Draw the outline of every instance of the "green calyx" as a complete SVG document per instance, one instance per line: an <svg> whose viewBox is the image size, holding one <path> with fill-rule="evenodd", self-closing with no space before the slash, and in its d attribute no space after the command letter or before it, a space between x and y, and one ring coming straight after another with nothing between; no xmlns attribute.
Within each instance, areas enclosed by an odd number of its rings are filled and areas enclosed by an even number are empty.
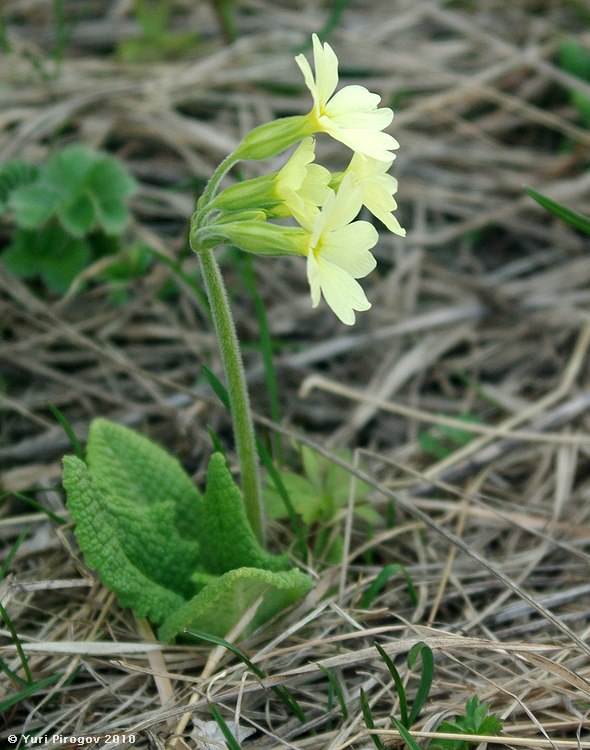
<svg viewBox="0 0 590 750"><path fill-rule="evenodd" d="M222 242L235 245L244 251L260 255L276 256L289 255L303 255L307 233L302 228L273 224L267 221L257 221L247 220L245 221L230 222L219 225L214 225L211 229Z"/></svg>
<svg viewBox="0 0 590 750"><path fill-rule="evenodd" d="M275 120L257 127L244 137L232 155L237 160L259 160L277 155L305 137L313 133L308 116L292 116Z"/></svg>

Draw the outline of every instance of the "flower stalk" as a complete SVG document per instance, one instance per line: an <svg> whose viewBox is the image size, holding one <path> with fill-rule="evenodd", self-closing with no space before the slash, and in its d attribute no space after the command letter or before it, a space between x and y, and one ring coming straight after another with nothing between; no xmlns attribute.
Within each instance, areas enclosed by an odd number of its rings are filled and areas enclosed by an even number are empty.
<svg viewBox="0 0 590 750"><path fill-rule="evenodd" d="M370 222L356 219L363 205L391 231L400 236L406 234L395 217L397 181L388 174L398 142L384 130L392 121L393 111L379 105L381 97L356 84L338 89L338 59L330 46L312 35L314 71L303 54L295 58L314 102L307 115L280 118L250 131L216 169L197 204L191 227L190 244L198 254L223 362L239 462L245 511L252 529L259 540L264 541L264 525L255 434L239 344L225 287L213 251L217 245L231 244L246 252L267 256L292 255L306 258L312 305L316 308L322 296L342 323L353 326L356 312L368 310L371 305L358 281L368 275L377 264L371 250L378 241L378 232ZM238 161L270 158L293 146L297 146L281 170L220 189L221 180ZM323 132L354 151L346 171L333 174L315 161L315 135Z"/></svg>
<svg viewBox="0 0 590 750"><path fill-rule="evenodd" d="M212 177L202 197L202 205L196 214L190 236L191 247L198 256L225 372L234 435L240 468L242 492L245 510L250 526L260 543L264 543L265 527L261 495L261 484L252 414L239 343L226 289L213 250L200 244L197 238L199 223L206 217L209 204L221 179L236 161L233 153L221 163Z"/></svg>

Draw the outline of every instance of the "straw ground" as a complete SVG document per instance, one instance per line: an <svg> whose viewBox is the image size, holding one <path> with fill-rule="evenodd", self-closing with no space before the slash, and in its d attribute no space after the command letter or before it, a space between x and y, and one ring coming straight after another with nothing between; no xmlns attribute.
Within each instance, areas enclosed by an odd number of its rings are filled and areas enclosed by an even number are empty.
<svg viewBox="0 0 590 750"><path fill-rule="evenodd" d="M144 274L128 281L123 300L104 279L105 258L90 265L63 298L0 271L1 399L0 455L2 564L2 736L95 737L102 748L133 742L140 748L224 747L213 706L243 748L333 750L402 745L389 716L400 717L399 695L376 643L392 658L412 700L420 666L406 667L406 654L418 640L429 645L435 658L431 692L410 733L425 748L441 722L464 712L466 700L478 695L504 723L501 737L481 741L489 747L590 748L589 561L590 258L585 237L542 211L522 190L526 184L579 211L587 210L590 133L582 112L590 78L570 72L559 54L568 39L588 48L588 10L582 2L397 0L336 2L245 0L230 5L238 37L207 3L169 2L169 33L196 32L196 39L175 57L152 41L124 47L144 34L131 2L88 3L6 0L1 11L0 161L18 157L40 164L54 147L81 140L119 156L140 182L128 235L158 251ZM200 374L202 363L219 373L216 344L198 288L197 265L185 245L196 193L219 161L250 128L279 115L307 112L309 102L293 58L314 31L330 39L342 62L342 79L377 90L397 110L392 131L402 145L394 165L405 240L383 233L377 249L378 269L364 284L373 305L352 330L341 326L326 308L311 310L303 265L292 259L255 259L252 271L268 317L279 389L280 422L269 420L268 373L262 362L255 302L242 260L227 252L221 257L246 354L246 368L261 434L281 442L286 463L296 467L297 450L306 444L340 466L350 500L308 540L342 537L340 563L310 551L303 563L316 578L314 590L299 606L246 639L227 634L265 677L258 676L230 650L199 641L176 645L158 644L148 623L137 620L86 570L74 540L60 484L60 457L72 447L47 404L57 407L83 441L90 419L100 415L135 427L175 452L199 482L211 448L208 426L232 449L229 419ZM356 484L383 520L372 525L353 515ZM271 547L294 544L289 523L272 524ZM306 718L303 722L272 688L287 687ZM321 140L321 158L338 169L340 149ZM369 731L361 707L362 688L375 728ZM0 227L3 246L12 226L7 219ZM246 165L242 176L258 175L259 165Z"/></svg>

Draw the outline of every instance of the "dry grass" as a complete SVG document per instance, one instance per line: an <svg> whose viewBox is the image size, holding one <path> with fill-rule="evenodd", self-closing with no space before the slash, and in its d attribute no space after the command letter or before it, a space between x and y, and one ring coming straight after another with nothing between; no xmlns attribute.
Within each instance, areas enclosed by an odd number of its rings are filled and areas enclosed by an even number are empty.
<svg viewBox="0 0 590 750"><path fill-rule="evenodd" d="M6 711L2 732L98 736L103 748L112 732L136 736L135 748L220 747L198 739L214 702L225 716L256 730L243 747L336 750L373 747L359 708L359 690L364 688L385 746L400 746L388 717L397 711L396 692L374 645L378 641L394 659L412 694L417 683L404 664L411 644L421 639L432 647L436 665L432 693L413 733L423 747L442 718L462 711L466 699L476 694L504 720L504 738L490 740L487 747L590 748L589 424L590 266L586 240L535 205L521 190L526 184L587 213L589 138L569 100L572 89L590 97L590 85L563 72L555 59L566 34L587 42L588 11L582 2L395 0L351 0L330 38L342 62L342 73L397 101L393 132L402 145L395 166L405 241L384 233L378 248L379 271L364 283L374 307L351 329L342 328L327 310L311 311L302 264L285 259L256 262L256 271L276 342L284 423L277 431L335 455L342 447L359 448L360 475L372 484L374 505L396 520L370 532L344 512L336 523L348 532L343 566L325 568L310 559L318 585L298 608L240 644L269 677L261 682L230 653L201 645L163 646L95 581L82 564L70 528L60 528L11 495L0 513L4 560L22 532L27 530L0 591L35 681L57 674L60 679ZM48 0L6 0L2 9L11 50L0 53L0 158L43 159L53 145L81 139L121 156L141 182L130 231L172 258L183 258L194 187L254 124L309 108L292 53L328 20L330 4L312 0L240 0L238 16L239 41L226 47L207 3L176 2L178 28L196 28L204 41L181 61L125 65L112 55L119 41L136 33L129 2L65 3L72 24L59 71L53 76L54 29ZM2 424L0 428L0 482L4 493L24 492L65 517L58 459L70 448L46 405L57 405L81 436L97 414L136 426L176 451L198 478L210 450L207 424L229 439L227 418L198 378L201 363L218 368L216 345L201 302L159 262L132 287L126 305L114 307L95 266L86 271L87 285L62 299L41 297L0 269ZM438 461L425 453L420 437L427 428L452 424L463 414L472 414L474 439ZM418 590L418 606L411 606L402 576L393 579L367 609L359 601L383 565L405 564ZM242 291L234 265L225 265L242 340L256 342L257 330L252 302ZM257 413L268 413L262 367L255 346L247 347L247 368ZM310 719L303 725L283 708L269 687L287 684ZM13 638L4 626L0 656L10 668L24 676ZM349 713L344 717L320 665L337 674ZM321 158L337 168L342 150L322 141ZM178 288L173 300L159 293L172 279ZM3 674L2 698L19 688ZM275 527L275 538L288 541L289 529ZM183 269L194 274L195 263L185 256Z"/></svg>

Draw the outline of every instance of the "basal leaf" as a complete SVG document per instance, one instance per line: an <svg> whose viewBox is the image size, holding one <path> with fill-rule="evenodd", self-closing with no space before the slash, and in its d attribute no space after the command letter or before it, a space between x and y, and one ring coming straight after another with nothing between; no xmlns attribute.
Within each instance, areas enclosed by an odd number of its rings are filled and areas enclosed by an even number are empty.
<svg viewBox="0 0 590 750"><path fill-rule="evenodd" d="M213 635L225 636L237 623L244 613L262 595L263 599L246 631L250 632L258 626L305 595L311 587L311 579L306 575L297 569L281 572L275 572L245 567L227 572L210 583L194 598L168 617L158 631L159 638L166 642L171 641L186 628L194 627Z"/></svg>
<svg viewBox="0 0 590 750"><path fill-rule="evenodd" d="M72 515L76 523L76 535L88 565L98 571L103 582L116 593L122 606L129 606L158 624L162 622L161 637L169 641L185 628L190 626L224 636L252 604L263 597L251 626L255 627L305 594L311 586L311 579L298 570L288 570L288 557L271 555L261 548L248 525L240 494L221 454L214 454L209 467L206 493L203 499L177 460L153 443L129 429L103 419L96 419L90 427L87 449L87 464L74 457L64 458L64 482Z"/></svg>
<svg viewBox="0 0 590 750"><path fill-rule="evenodd" d="M289 568L289 557L272 555L263 550L254 535L247 520L240 490L235 483L221 453L215 453L211 458L208 470L207 487L204 499L204 510L201 524L199 526L199 539L202 549L202 562L207 572L219 575L236 568L258 568L277 571Z"/></svg>
<svg viewBox="0 0 590 750"><path fill-rule="evenodd" d="M122 498L134 503L139 507L169 501L175 506L175 528L180 535L193 541L197 536L197 529L202 513L202 499L194 484L176 459L158 445L128 428L104 419L96 419L91 423L87 449L87 461L94 481L104 494L112 497L114 502Z"/></svg>
<svg viewBox="0 0 590 750"><path fill-rule="evenodd" d="M172 612L184 605L184 599L179 595L155 582L132 564L119 537L119 520L102 493L92 481L87 466L76 457L68 456L64 458L64 476L63 481L68 497L68 505L76 522L76 536L88 566L98 571L104 584L116 593L121 606L131 606L139 616L148 618L154 622L161 622Z"/></svg>

